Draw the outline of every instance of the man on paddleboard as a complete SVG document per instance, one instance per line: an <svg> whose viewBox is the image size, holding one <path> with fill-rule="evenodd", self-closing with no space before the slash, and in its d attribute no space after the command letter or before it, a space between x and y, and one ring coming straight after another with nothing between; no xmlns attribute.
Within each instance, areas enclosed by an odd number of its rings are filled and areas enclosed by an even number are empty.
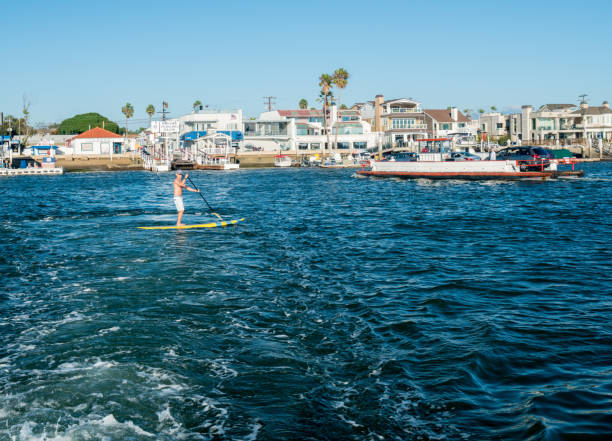
<svg viewBox="0 0 612 441"><path fill-rule="evenodd" d="M185 183L188 177L187 173L183 179L180 171L176 173L176 177L173 183L174 195L174 201L177 211L177 226L184 226L181 222L184 211L183 197L182 196L183 188L189 191L195 192L199 193L199 190L197 190L185 185Z"/></svg>

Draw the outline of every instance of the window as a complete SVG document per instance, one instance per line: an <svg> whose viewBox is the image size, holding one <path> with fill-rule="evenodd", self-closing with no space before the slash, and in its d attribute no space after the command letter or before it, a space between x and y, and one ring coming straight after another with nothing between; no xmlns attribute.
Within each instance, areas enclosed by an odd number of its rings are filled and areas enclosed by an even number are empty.
<svg viewBox="0 0 612 441"><path fill-rule="evenodd" d="M441 124L441 130L450 130L450 124L448 123L445 123Z"/></svg>
<svg viewBox="0 0 612 441"><path fill-rule="evenodd" d="M100 153L103 154L109 154L110 150L110 145L108 142L104 142L102 143L101 144L101 148Z"/></svg>
<svg viewBox="0 0 612 441"><path fill-rule="evenodd" d="M367 147L367 142L354 142L353 144L353 148L356 149L366 149Z"/></svg>
<svg viewBox="0 0 612 441"><path fill-rule="evenodd" d="M459 123L458 126L460 128L464 128L466 127L465 123Z"/></svg>
<svg viewBox="0 0 612 441"><path fill-rule="evenodd" d="M409 118L396 118L392 119L392 128L396 129L409 128L415 124L415 119Z"/></svg>
<svg viewBox="0 0 612 441"><path fill-rule="evenodd" d="M316 150L320 149L320 143L311 143L310 146L311 150Z"/></svg>
<svg viewBox="0 0 612 441"><path fill-rule="evenodd" d="M82 143L81 146L81 152L93 152L93 143Z"/></svg>
<svg viewBox="0 0 612 441"><path fill-rule="evenodd" d="M301 150L308 150L308 143L299 143L298 145L298 149Z"/></svg>
<svg viewBox="0 0 612 441"><path fill-rule="evenodd" d="M503 123L497 123L496 126L497 129L502 129L503 127Z"/></svg>
<svg viewBox="0 0 612 441"><path fill-rule="evenodd" d="M348 149L350 148L350 144L347 142L338 142L337 147L339 149Z"/></svg>

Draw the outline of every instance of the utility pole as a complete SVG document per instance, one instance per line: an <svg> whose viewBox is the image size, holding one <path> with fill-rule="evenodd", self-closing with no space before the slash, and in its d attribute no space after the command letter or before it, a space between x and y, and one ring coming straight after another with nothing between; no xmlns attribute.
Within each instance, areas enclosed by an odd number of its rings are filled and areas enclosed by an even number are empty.
<svg viewBox="0 0 612 441"><path fill-rule="evenodd" d="M166 109L168 108L168 104L166 101L162 101L162 111L156 113L161 113L162 115L162 120L165 121L166 119L166 114L169 113L171 113Z"/></svg>
<svg viewBox="0 0 612 441"><path fill-rule="evenodd" d="M168 107L168 103L166 101L162 101L162 111L156 113L161 113L162 115L162 121L166 121L166 114L171 112L167 111ZM167 149L165 132L160 132L162 133L163 141L163 155L167 157L168 156L166 151Z"/></svg>
<svg viewBox="0 0 612 441"><path fill-rule="evenodd" d="M583 134L584 144L585 150L588 146L588 156L590 159L591 155L591 150L590 145L588 145L587 133L586 128L586 106L587 102L586 100L587 94L581 94L583 95L579 95L580 101L580 105L582 118L583 128Z"/></svg>
<svg viewBox="0 0 612 441"><path fill-rule="evenodd" d="M272 111L272 108L275 104L274 100L277 98L273 96L265 96L263 97L264 101L264 106L266 106L268 112Z"/></svg>

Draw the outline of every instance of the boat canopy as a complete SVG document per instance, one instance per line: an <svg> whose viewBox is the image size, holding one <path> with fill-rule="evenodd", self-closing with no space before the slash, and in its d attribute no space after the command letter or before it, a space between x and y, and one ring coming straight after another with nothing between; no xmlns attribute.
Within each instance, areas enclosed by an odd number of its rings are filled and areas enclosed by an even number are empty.
<svg viewBox="0 0 612 441"><path fill-rule="evenodd" d="M243 133L240 131L217 131L217 133L222 133L232 137L232 141L239 141L243 140Z"/></svg>
<svg viewBox="0 0 612 441"><path fill-rule="evenodd" d="M193 141L200 137L206 136L207 132L208 131L191 131L186 133L185 133L179 138L183 141Z"/></svg>

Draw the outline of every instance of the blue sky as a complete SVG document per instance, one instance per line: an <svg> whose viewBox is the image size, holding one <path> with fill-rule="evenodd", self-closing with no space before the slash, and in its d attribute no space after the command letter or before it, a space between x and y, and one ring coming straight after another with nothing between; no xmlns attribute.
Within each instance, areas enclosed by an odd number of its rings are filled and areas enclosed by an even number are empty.
<svg viewBox="0 0 612 441"><path fill-rule="evenodd" d="M277 108L296 108L300 98L306 98L311 106L318 106L318 75L343 66L351 75L341 101L347 104L370 99L380 92L388 98L411 97L422 102L425 108L444 108L450 105L475 109L496 106L502 110L554 102L576 102L578 94L587 93L592 104L599 105L605 99L612 100L612 2L538 1L479 2L433 1L250 1L216 2L192 1L161 2L155 1L56 2L24 0L3 5L3 66L0 70L0 112L19 114L24 93L30 99L32 122L58 122L77 113L95 111L115 120L121 119L120 107L128 101L135 107L134 126L144 125L146 105L153 103L159 110L162 100L168 101L173 116L189 112L196 98L214 108L242 108L249 117L264 111L262 96L276 96Z"/></svg>

